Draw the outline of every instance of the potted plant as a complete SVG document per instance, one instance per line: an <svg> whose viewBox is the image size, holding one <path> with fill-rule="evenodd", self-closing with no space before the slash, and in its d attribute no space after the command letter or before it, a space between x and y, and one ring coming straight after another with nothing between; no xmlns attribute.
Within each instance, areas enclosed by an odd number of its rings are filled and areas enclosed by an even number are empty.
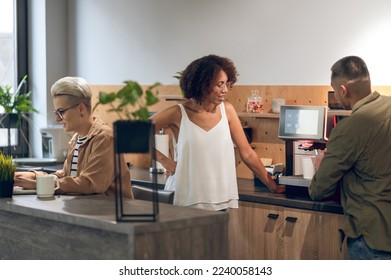
<svg viewBox="0 0 391 280"><path fill-rule="evenodd" d="M181 79L183 74L183 70L181 71L176 72L176 73L173 77L175 78L180 82ZM181 93L183 97L184 95L184 93L181 89Z"/></svg>
<svg viewBox="0 0 391 280"><path fill-rule="evenodd" d="M177 79L178 79L179 82L182 77L183 73L183 71L179 71L177 72L176 73L173 77Z"/></svg>
<svg viewBox="0 0 391 280"><path fill-rule="evenodd" d="M125 85L119 91L108 93L100 91L98 101L93 108L93 112L99 106L104 105L108 106L107 112L111 112L118 115L118 120L113 123L114 137L115 175L121 170L121 161L118 155L128 153L150 153L152 156L152 161L155 165L154 134L154 125L149 119L149 112L148 107L155 104L159 101L156 88L161 83L156 83L144 90L136 81L125 81ZM117 176L116 183L116 215L117 221L128 222L156 221L158 212L157 183L156 173L153 177L154 187L153 213L139 214L125 214L123 209L122 190L119 186L121 185L121 176Z"/></svg>
<svg viewBox="0 0 391 280"><path fill-rule="evenodd" d="M14 164L11 156L4 155L0 150L0 198L8 198L12 197L14 181L14 174L16 170L16 166Z"/></svg>
<svg viewBox="0 0 391 280"><path fill-rule="evenodd" d="M12 86L8 85L4 86L0 85L0 107L3 108L3 112L0 116L0 126L8 129L8 153L10 153L11 140L10 129L20 127L22 119L24 119L28 122L32 121L28 116L29 113L39 112L32 106L32 100L30 99L31 91L27 92L22 91L27 79L27 74L20 82L17 88L16 92L12 92ZM28 144L27 138L22 129L19 129L23 138L26 142Z"/></svg>
<svg viewBox="0 0 391 280"><path fill-rule="evenodd" d="M100 105L108 105L111 107L106 111L116 113L120 120L140 120L144 121L148 120L149 116L148 106L156 104L159 100L157 96L159 91L153 91L153 89L160 85L160 83L156 83L149 87L144 91L141 86L137 82L128 80L130 81L125 81L125 86L116 92L107 93L105 92L99 92L99 96L98 103L94 106L93 110Z"/></svg>
<svg viewBox="0 0 391 280"><path fill-rule="evenodd" d="M149 116L148 106L154 105L159 101L158 97L158 91L154 91L155 88L160 85L160 83L156 83L150 86L144 91L142 87L135 81L127 80L125 84L119 91L108 93L100 91L98 101L92 110L94 110L101 105L107 105L110 107L105 111L117 114L119 120L113 123L114 133L116 143L116 147L120 153L126 152L129 153L145 153L149 151L150 136L150 132L155 133L151 130L152 123L148 120Z"/></svg>

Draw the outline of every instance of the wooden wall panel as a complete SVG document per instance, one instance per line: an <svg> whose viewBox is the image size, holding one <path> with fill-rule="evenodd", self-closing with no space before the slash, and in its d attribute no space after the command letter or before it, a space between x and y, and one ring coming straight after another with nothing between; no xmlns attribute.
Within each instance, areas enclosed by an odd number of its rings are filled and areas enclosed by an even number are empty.
<svg viewBox="0 0 391 280"><path fill-rule="evenodd" d="M382 94L385 95L391 96L391 86L372 86L372 89L373 91L377 91Z"/></svg>
<svg viewBox="0 0 391 280"><path fill-rule="evenodd" d="M226 99L233 104L237 112L246 112L246 107L247 99L251 94L251 90L259 90L259 95L263 98L264 108L264 113L271 113L271 104L273 98L285 98L285 105L306 105L327 106L328 102L328 91L332 90L331 86L272 86L249 85L245 86L234 86ZM279 118L271 118L267 117L257 118L245 116L240 116L243 125L249 125L252 129L252 143L255 147L254 150L260 158L272 158L272 164L281 163L285 164L285 142L278 138L278 130ZM236 155L237 177L252 179L253 175L252 171L241 161L237 152Z"/></svg>
<svg viewBox="0 0 391 280"><path fill-rule="evenodd" d="M245 86L234 86L232 90L228 93L227 100L232 103L238 112L245 112L247 99L250 95L251 90L258 90L260 95L263 99L264 105L264 112L266 113L271 112L271 103L273 98L284 98L287 105L306 105L327 106L327 94L329 90L332 90L331 86L273 86L247 85Z"/></svg>

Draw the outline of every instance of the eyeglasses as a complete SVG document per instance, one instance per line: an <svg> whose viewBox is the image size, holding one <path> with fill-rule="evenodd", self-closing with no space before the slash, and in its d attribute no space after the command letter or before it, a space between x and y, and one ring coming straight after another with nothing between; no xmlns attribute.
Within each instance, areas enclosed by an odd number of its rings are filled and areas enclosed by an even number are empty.
<svg viewBox="0 0 391 280"><path fill-rule="evenodd" d="M63 120L63 116L65 112L73 108L77 107L77 106L81 103L77 104L71 107L64 109L58 109L53 112L54 113L56 117L58 117L62 120Z"/></svg>
<svg viewBox="0 0 391 280"><path fill-rule="evenodd" d="M218 86L219 90L223 90L225 85L228 91L232 86L232 82L226 81L228 82L224 82L222 83L217 85L217 88Z"/></svg>

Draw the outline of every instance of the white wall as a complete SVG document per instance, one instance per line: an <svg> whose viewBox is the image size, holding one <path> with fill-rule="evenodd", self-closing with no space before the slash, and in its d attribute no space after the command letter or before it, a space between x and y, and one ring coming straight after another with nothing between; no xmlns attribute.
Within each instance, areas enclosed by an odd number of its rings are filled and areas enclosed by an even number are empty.
<svg viewBox="0 0 391 280"><path fill-rule="evenodd" d="M52 84L60 77L68 75L68 23L67 0L29 0L28 4L29 26L29 74L30 88L32 91L34 107L39 111L39 114L32 114L33 122L30 126L30 132L31 156L36 157L42 157L42 141L40 129L55 124L55 119L53 113L53 105L50 96L50 89Z"/></svg>
<svg viewBox="0 0 391 280"><path fill-rule="evenodd" d="M329 84L329 68L339 58L352 54L362 56L370 68L374 85L391 85L389 70L391 63L391 1L385 0L331 0L325 1L303 0L29 0L30 31L30 79L34 105L40 111L40 115L34 114L34 124L30 138L34 148L32 156L38 157L42 155L39 129L55 123L49 89L57 79L67 75L79 75L94 84L117 84L129 79L148 84L158 81L164 84L177 84L177 80L172 77L177 71L183 70L193 59L212 53L233 58L240 74L238 84L322 85Z"/></svg>
<svg viewBox="0 0 391 280"><path fill-rule="evenodd" d="M212 53L229 57L233 59L240 73L238 84L289 84L318 85L329 84L329 68L336 60L347 55L359 55L365 59L372 74L373 85L391 85L391 78L388 69L391 64L391 1L383 0L331 0L325 1L303 0L115 0L70 0L69 5L69 74L83 76L91 83L108 84L120 83L127 79L133 79L145 84L159 81L165 84L176 84L177 80L171 77L178 71L184 69L189 62L198 57Z"/></svg>

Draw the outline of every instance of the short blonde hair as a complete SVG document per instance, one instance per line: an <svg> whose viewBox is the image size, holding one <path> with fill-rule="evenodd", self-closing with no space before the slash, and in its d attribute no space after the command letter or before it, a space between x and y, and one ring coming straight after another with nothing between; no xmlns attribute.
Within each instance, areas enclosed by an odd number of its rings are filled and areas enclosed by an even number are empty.
<svg viewBox="0 0 391 280"><path fill-rule="evenodd" d="M77 98L86 105L90 107L91 105L91 99L92 95L91 90L86 80L80 77L65 77L60 79L53 84L51 88L51 95L54 97L64 95Z"/></svg>

